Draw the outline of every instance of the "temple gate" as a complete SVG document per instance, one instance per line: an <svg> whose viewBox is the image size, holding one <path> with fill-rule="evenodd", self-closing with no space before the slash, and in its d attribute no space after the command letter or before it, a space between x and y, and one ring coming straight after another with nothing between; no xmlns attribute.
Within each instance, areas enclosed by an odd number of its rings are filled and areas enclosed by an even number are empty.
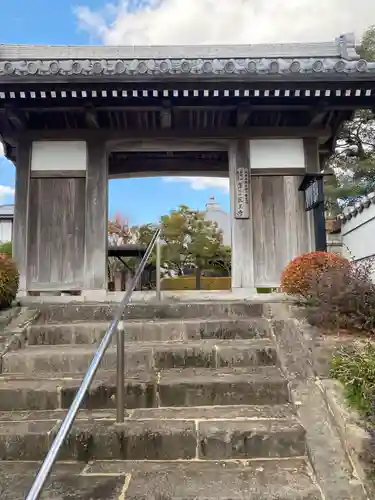
<svg viewBox="0 0 375 500"><path fill-rule="evenodd" d="M374 107L375 64L359 59L351 36L347 34L330 43L273 45L170 47L69 47L0 45L0 131L6 154L16 164L16 191L14 237L14 255L20 269L20 294L35 292L81 291L96 298L107 291L107 223L108 178L136 175L177 175L230 176L232 232L232 285L234 289L278 286L282 267L297 254L317 248L316 228L321 227L322 211L306 211L304 193L299 189L303 180L320 174L324 158L333 151L338 128L358 108Z"/></svg>

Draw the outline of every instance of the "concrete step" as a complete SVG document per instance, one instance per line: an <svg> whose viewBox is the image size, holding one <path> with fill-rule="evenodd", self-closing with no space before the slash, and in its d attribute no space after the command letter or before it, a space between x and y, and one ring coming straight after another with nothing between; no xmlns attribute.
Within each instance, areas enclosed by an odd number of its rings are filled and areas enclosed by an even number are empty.
<svg viewBox="0 0 375 500"><path fill-rule="evenodd" d="M276 420L289 419L295 418L296 414L294 406L290 403L276 405L232 405L188 407L179 407L145 408L125 409L125 419L158 420L164 419L181 420L189 420L199 418L199 420L220 420L224 419L239 420L247 419L252 420L272 419ZM5 411L0 411L0 422L21 422L26 420L38 422L39 421L53 421L56 423L64 418L67 412L66 408L58 410ZM102 419L115 422L116 418L116 413L115 409L91 409L93 410L82 409L77 413L76 421L100 420Z"/></svg>
<svg viewBox="0 0 375 500"><path fill-rule="evenodd" d="M289 401L288 383L276 366L259 366L251 368L191 368L163 370L158 372L139 371L127 374L125 382L126 408L142 408L173 406L201 406L263 404L283 404ZM49 410L69 407L83 378L83 374L67 374L40 373L34 376L29 376L13 374L0 376L0 411L35 410ZM116 377L114 371L99 371L84 402L83 408L89 409L106 408L114 408L116 403Z"/></svg>
<svg viewBox="0 0 375 500"><path fill-rule="evenodd" d="M130 303L124 312L123 319L149 320L164 319L223 318L237 318L262 317L263 313L263 303L253 303L237 300L239 301L227 301L185 302L175 301L159 303ZM117 311L119 304L113 303L71 303L67 304L38 304L38 308L40 312L38 323L55 323L60 322L67 323L75 321L110 321Z"/></svg>
<svg viewBox="0 0 375 500"><path fill-rule="evenodd" d="M174 342L148 342L138 343L126 342L125 349L125 365L128 371L135 371L141 367L146 370L191 367L200 367L215 368L237 366L272 365L276 363L277 358L275 349L272 342L268 339L259 339L255 340L225 341L214 340L208 341ZM87 345L71 344L70 345L48 346L28 346L27 348L5 354L2 360L2 372L6 374L15 373L21 373L29 375L47 372L56 373L62 372L79 373L86 371L95 354L96 347ZM112 370L116 369L116 347L109 347L101 363L102 369Z"/></svg>
<svg viewBox="0 0 375 500"><path fill-rule="evenodd" d="M80 419L76 421L59 455L60 460L75 460L88 462L93 459L112 460L215 460L261 458L280 458L305 456L305 432L289 408L284 408L279 412L279 418L275 418L272 406L248 408L237 409L241 416L233 418L234 408L222 409L204 409L202 420L200 408L195 408L191 418L182 419L183 409L180 415L172 409L153 411L146 410L130 413L123 424L117 424L105 414L103 419L98 411L95 419ZM42 459L50 447L60 425L60 421L53 420L2 420L0 428L0 460L37 460ZM160 417L165 410L164 419Z"/></svg>
<svg viewBox="0 0 375 500"><path fill-rule="evenodd" d="M129 320L124 322L126 341L184 341L206 339L247 339L263 337L268 337L270 333L270 326L268 320L264 318L232 319L212 319L198 318L183 320L161 320L153 321ZM29 327L27 333L27 341L29 345L90 344L97 344L102 338L109 325L109 321L98 321L94 322L81 322L36 324ZM114 345L116 340L116 335L113 340Z"/></svg>
<svg viewBox="0 0 375 500"><path fill-rule="evenodd" d="M154 498L176 500L201 500L209 498L217 500L242 500L246 498L260 500L321 500L321 494L311 478L308 465L301 459L287 459L289 460L198 462L200 461L174 462L97 461L87 466L77 463L56 464L40 500L91 500L95 499L116 500L122 499L133 500L156 500ZM2 487L2 500L24 500L38 467L37 463L0 462L0 483Z"/></svg>

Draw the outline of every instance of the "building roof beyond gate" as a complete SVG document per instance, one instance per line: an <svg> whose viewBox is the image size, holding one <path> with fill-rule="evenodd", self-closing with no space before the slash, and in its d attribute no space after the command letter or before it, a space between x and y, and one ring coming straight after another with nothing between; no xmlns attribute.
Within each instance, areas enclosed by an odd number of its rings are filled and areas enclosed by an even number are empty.
<svg viewBox="0 0 375 500"><path fill-rule="evenodd" d="M77 80L89 77L93 80L105 79L110 80L155 77L203 77L219 79L225 78L256 79L271 78L276 80L282 78L297 80L302 78L332 80L350 77L357 79L373 79L375 74L375 63L363 61L356 52L354 36L346 33L332 42L322 43L314 43L204 46L93 46L0 45L0 82L9 82L21 77L23 81L40 81L65 79L69 77Z"/></svg>

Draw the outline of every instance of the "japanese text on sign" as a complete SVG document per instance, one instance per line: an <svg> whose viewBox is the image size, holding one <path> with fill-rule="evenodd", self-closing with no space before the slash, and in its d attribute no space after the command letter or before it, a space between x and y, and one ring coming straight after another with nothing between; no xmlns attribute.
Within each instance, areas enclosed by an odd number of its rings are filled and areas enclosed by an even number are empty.
<svg viewBox="0 0 375 500"><path fill-rule="evenodd" d="M305 210L308 211L313 209L322 201L321 199L319 186L319 182L317 179L313 179L315 180L306 188L305 193Z"/></svg>
<svg viewBox="0 0 375 500"><path fill-rule="evenodd" d="M236 175L236 194L235 204L236 202L235 211L235 219L249 219L250 215L249 204L249 170L246 168L239 167L241 168L237 168Z"/></svg>

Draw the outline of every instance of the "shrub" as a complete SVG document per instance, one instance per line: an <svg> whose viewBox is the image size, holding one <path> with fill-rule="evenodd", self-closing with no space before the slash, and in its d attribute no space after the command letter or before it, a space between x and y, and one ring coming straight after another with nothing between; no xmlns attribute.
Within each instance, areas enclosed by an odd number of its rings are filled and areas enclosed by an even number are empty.
<svg viewBox="0 0 375 500"><path fill-rule="evenodd" d="M311 324L331 329L342 329L370 334L375 333L375 285L371 278L373 266L373 261L369 260L361 263L350 262L346 267L332 267L322 274L318 280L310 278L308 299L305 305L308 319Z"/></svg>
<svg viewBox="0 0 375 500"><path fill-rule="evenodd" d="M332 362L330 375L338 380L344 385L346 397L350 405L360 411L364 416L374 418L373 409L375 389L375 346L369 342L367 345L361 347L351 346L353 347L343 349L334 356Z"/></svg>
<svg viewBox="0 0 375 500"><path fill-rule="evenodd" d="M8 255L10 257L12 257L12 242L10 241L8 242L7 242L0 244L0 254L4 253Z"/></svg>
<svg viewBox="0 0 375 500"><path fill-rule="evenodd" d="M0 309L3 308L9 307L16 296L17 290L18 290L19 276L16 266L12 259L5 252L0 255Z"/></svg>
<svg viewBox="0 0 375 500"><path fill-rule="evenodd" d="M183 277L170 278L166 278L162 280L161 286L162 290L172 290L176 291L183 290L196 290L196 276L181 276ZM201 290L227 290L231 289L231 277L201 277Z"/></svg>
<svg viewBox="0 0 375 500"><path fill-rule="evenodd" d="M336 254L325 252L312 252L303 254L295 258L287 265L282 274L281 282L281 286L284 291L289 294L307 297L312 283L319 280L329 269L345 269L349 264L348 260Z"/></svg>

